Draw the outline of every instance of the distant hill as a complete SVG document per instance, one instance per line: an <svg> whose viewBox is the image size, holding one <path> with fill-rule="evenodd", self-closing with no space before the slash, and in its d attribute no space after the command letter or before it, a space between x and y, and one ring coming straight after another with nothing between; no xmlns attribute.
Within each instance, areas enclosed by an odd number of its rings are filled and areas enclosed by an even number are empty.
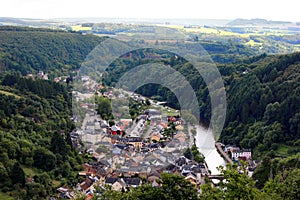
<svg viewBox="0 0 300 200"><path fill-rule="evenodd" d="M71 71L79 68L81 64L90 51L91 51L101 42L103 38L91 35L83 35L79 33L71 33L63 31L39 28L18 27L6 26L0 26L0 71L7 70L21 72L24 76L28 73L34 73L39 71L43 71L47 73L51 72L52 75L58 75L67 74Z"/></svg>
<svg viewBox="0 0 300 200"><path fill-rule="evenodd" d="M229 26L254 26L271 25L276 25L289 24L292 22L282 21L274 21L263 19L255 18L257 19L244 19L238 18L226 24Z"/></svg>

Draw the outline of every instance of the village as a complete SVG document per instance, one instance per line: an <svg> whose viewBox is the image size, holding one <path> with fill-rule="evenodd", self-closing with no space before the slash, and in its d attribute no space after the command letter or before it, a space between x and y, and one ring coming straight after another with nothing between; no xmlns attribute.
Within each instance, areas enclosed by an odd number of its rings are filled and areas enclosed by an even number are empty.
<svg viewBox="0 0 300 200"><path fill-rule="evenodd" d="M113 89L102 92L95 92L95 88L99 90L103 87L98 84L87 76L81 78L85 90L77 91L73 91L73 97L77 103L77 116L71 117L78 126L70 135L74 146L82 153L88 153L93 160L84 164L84 171L78 173L79 177L84 177L84 181L78 183L76 188L61 187L57 189L59 198L73 199L79 193L86 195L86 199L91 199L97 191L97 188L104 188L109 184L113 190L120 191L126 191L133 187L137 187L145 183L151 184L154 188L161 186L161 172L169 173L181 175L187 180L191 182L200 192L200 185L204 184L210 179L217 179L222 180L222 177L212 176L205 162L197 162L184 156L185 151L195 145L195 135L192 130L191 125L185 122L181 116L179 111L172 109L158 102L150 101L148 108L139 113L135 119L130 118L128 114L123 115L115 111L118 119L113 121L105 120L97 113L95 102L89 101L96 94L101 95L111 100L131 98L135 102L137 102L144 105L147 99L137 94L119 90L115 93ZM251 161L251 150L241 150L234 146L220 144L223 153L230 157L228 162L238 162L240 158L245 161Z"/></svg>

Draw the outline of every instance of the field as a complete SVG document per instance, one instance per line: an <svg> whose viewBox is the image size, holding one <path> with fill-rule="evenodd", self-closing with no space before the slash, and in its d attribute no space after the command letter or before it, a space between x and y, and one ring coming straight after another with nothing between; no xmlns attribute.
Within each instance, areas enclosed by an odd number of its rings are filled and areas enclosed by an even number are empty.
<svg viewBox="0 0 300 200"><path fill-rule="evenodd" d="M264 44L256 42L253 40L249 40L249 42L245 43L246 45L255 46L261 46Z"/></svg>
<svg viewBox="0 0 300 200"><path fill-rule="evenodd" d="M92 27L88 27L76 26L71 26L73 32L74 31L91 31L92 29Z"/></svg>
<svg viewBox="0 0 300 200"><path fill-rule="evenodd" d="M277 149L276 151L279 155L280 153L280 156L289 156L287 155L292 154L288 151L299 150L300 150L300 147L298 146L289 146L281 144L280 144Z"/></svg>

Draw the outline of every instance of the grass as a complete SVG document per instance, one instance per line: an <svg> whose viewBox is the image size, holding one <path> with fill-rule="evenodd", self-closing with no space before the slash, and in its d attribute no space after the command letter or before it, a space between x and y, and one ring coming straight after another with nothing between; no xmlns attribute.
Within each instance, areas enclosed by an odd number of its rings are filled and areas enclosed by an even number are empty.
<svg viewBox="0 0 300 200"><path fill-rule="evenodd" d="M14 198L9 196L10 195L8 195L4 193L0 192L0 200L14 200Z"/></svg>
<svg viewBox="0 0 300 200"><path fill-rule="evenodd" d="M289 151L294 150L300 150L300 147L298 146L290 146L282 144L280 144L277 149L276 152L282 156L286 156L290 154Z"/></svg>
<svg viewBox="0 0 300 200"><path fill-rule="evenodd" d="M0 90L0 93L8 96L13 96L18 99L21 98L20 96L6 91Z"/></svg>
<svg viewBox="0 0 300 200"><path fill-rule="evenodd" d="M25 166L22 166L22 168L24 171L26 176L31 177L32 177L40 172L36 171L38 170L34 168L29 168Z"/></svg>
<svg viewBox="0 0 300 200"><path fill-rule="evenodd" d="M53 188L57 188L61 185L61 181L56 180L52 180L52 186Z"/></svg>
<svg viewBox="0 0 300 200"><path fill-rule="evenodd" d="M173 116L181 115L180 114L180 112L176 112L176 110L168 107L163 107L162 110L162 117Z"/></svg>

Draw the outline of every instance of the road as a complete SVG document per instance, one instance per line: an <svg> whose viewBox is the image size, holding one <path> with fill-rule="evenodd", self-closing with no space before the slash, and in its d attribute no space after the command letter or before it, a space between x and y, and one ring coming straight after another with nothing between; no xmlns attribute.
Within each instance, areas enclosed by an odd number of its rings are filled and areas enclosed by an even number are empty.
<svg viewBox="0 0 300 200"><path fill-rule="evenodd" d="M233 161L229 158L228 154L225 153L222 148L221 143L217 142L215 145L215 147L216 147L218 151L227 163L233 163Z"/></svg>
<svg viewBox="0 0 300 200"><path fill-rule="evenodd" d="M191 130L194 128L192 125L188 124L188 128L189 138L189 147L191 148L194 144L194 137Z"/></svg>

